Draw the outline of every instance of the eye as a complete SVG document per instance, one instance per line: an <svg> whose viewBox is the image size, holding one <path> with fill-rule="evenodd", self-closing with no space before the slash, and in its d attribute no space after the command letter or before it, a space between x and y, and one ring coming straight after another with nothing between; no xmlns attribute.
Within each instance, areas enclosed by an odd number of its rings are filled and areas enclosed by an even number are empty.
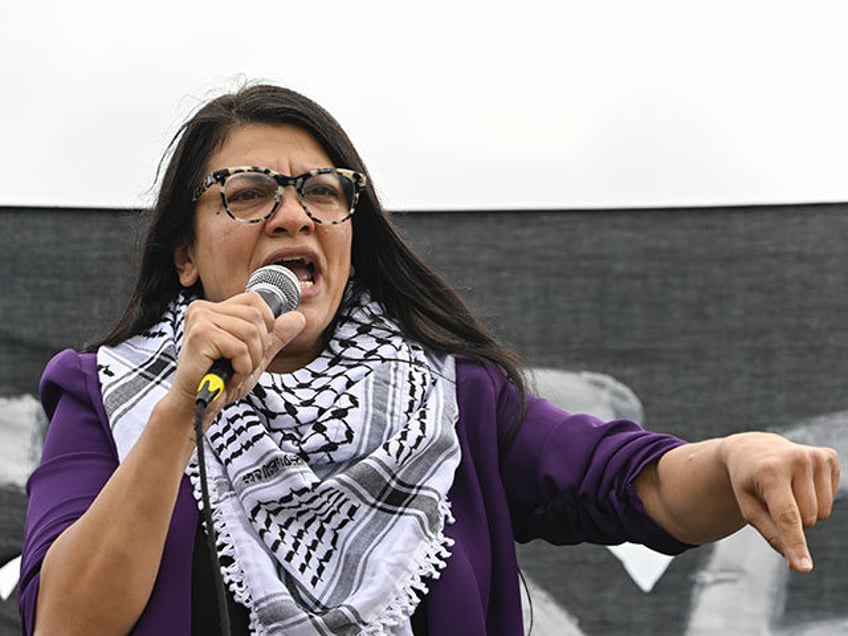
<svg viewBox="0 0 848 636"><path fill-rule="evenodd" d="M267 191L255 188L227 188L227 198L232 203L246 203L258 198L261 199L267 198L268 194Z"/></svg>
<svg viewBox="0 0 848 636"><path fill-rule="evenodd" d="M232 175L225 183L225 190L228 201L234 202L239 201L243 201L247 202L259 199L265 200L269 197L273 198L276 194L277 188L276 182L268 176L259 174L248 173Z"/></svg>
<svg viewBox="0 0 848 636"><path fill-rule="evenodd" d="M337 185L325 179L319 180L313 177L305 182L303 188L303 195L309 198L336 198L340 195Z"/></svg>
<svg viewBox="0 0 848 636"><path fill-rule="evenodd" d="M257 173L240 173L230 176L225 183L224 190L227 204L233 214L241 218L249 219L266 213L274 203L278 190L276 182L269 176Z"/></svg>
<svg viewBox="0 0 848 636"><path fill-rule="evenodd" d="M308 178L303 185L303 196L309 200L315 201L334 202L344 202L347 198L347 193L350 188L345 185L347 179L339 175L333 173L316 175Z"/></svg>

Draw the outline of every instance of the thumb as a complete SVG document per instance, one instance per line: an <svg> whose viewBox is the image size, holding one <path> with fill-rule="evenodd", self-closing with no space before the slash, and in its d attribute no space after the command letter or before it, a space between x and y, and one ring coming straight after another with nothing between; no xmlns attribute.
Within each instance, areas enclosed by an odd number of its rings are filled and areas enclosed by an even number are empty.
<svg viewBox="0 0 848 636"><path fill-rule="evenodd" d="M283 314L276 318L273 330L270 335L270 341L267 353L268 360L272 359L292 340L305 328L306 320L302 313L298 311L291 311Z"/></svg>
<svg viewBox="0 0 848 636"><path fill-rule="evenodd" d="M274 326L268 337L264 354L261 362L248 376L244 377L238 385L228 388L224 402L228 404L239 399L252 390L259 378L280 351L304 329L306 322L305 318L300 312L288 312L275 319Z"/></svg>

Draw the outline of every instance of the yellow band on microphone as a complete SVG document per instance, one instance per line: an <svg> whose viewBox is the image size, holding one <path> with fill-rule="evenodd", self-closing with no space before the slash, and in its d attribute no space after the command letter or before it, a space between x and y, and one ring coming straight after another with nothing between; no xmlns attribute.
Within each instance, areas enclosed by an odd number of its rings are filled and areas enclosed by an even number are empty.
<svg viewBox="0 0 848 636"><path fill-rule="evenodd" d="M207 403L213 402L223 391L225 384L224 380L221 377L214 373L207 373L201 380L197 390L198 394L204 393L210 398Z"/></svg>

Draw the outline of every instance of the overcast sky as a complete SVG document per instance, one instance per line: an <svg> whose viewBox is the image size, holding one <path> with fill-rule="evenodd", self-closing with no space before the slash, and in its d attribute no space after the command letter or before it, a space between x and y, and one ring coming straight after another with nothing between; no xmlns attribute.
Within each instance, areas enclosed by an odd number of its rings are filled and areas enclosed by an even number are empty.
<svg viewBox="0 0 848 636"><path fill-rule="evenodd" d="M815 0L779 1L592 0L382 1L244 2L232 0L118 2L102 0L15 2L1 0L0 51L2 58L0 205L37 205L135 207L151 203L157 161L181 121L204 100L245 80L266 79L300 90L329 108L349 132L366 161L386 205L392 209L562 208L793 202L848 201L848 2Z"/></svg>

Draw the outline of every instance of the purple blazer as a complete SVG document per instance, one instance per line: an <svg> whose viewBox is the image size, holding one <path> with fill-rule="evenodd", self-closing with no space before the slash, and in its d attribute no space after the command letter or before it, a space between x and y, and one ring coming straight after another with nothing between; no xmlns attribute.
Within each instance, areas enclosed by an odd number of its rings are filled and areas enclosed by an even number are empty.
<svg viewBox="0 0 848 636"><path fill-rule="evenodd" d="M499 443L504 441L520 404L517 393L501 374L475 362L459 359L457 365L459 419L457 427L462 455L449 496L455 520L444 532L456 541L441 577L430 581L426 609L429 632L441 635L514 635L523 633L515 542L540 538L556 544L637 542L672 555L690 547L669 536L646 515L632 483L647 464L684 441L672 436L647 432L631 421L604 422L588 415L566 413L544 400L530 396L524 421L506 457L499 459ZM42 402L51 421L41 461L28 482L29 500L18 598L24 633L32 634L41 562L56 536L83 514L118 465L116 449L104 411L94 355L65 350L53 358L45 369L40 387ZM192 554L199 513L188 478L184 476L166 540L160 569L149 603L132 633L140 635L190 634Z"/></svg>

